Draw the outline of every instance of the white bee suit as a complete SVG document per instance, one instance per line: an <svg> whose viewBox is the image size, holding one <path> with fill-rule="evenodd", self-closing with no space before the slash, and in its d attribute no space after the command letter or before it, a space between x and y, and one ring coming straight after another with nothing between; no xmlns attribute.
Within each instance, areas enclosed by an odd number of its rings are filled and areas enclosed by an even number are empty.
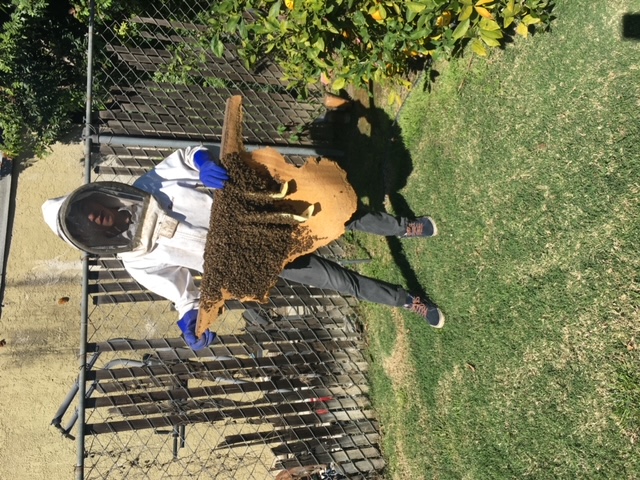
<svg viewBox="0 0 640 480"><path fill-rule="evenodd" d="M194 283L194 272L202 273L204 264L203 256L213 200L211 195L204 189L196 188L202 185L199 178L199 172L194 164L193 155L204 147L190 147L173 152L152 170L135 181L133 186L152 195L159 207L151 210L145 217L148 224L143 230L139 246L132 251L117 254L132 277L146 288L174 303L180 317L199 305L199 290ZM58 236L68 241L57 224L57 216L65 197L48 200L43 206L43 213L46 222Z"/></svg>

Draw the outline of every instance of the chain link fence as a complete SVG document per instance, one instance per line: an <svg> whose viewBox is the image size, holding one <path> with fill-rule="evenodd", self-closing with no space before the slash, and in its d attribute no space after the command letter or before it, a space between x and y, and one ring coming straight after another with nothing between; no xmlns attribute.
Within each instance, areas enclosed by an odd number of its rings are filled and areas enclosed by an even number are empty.
<svg viewBox="0 0 640 480"><path fill-rule="evenodd" d="M221 479L378 478L385 465L379 446L379 429L367 397L367 363L362 332L358 330L357 301L330 291L279 281L266 304L227 302L227 310L217 326L218 340L208 349L194 353L177 334L177 315L172 304L142 287L130 277L116 257L85 257L84 292L86 366L52 422L68 437L78 442L77 479L161 479L180 478ZM214 147L220 142L226 98L242 94L245 117L243 135L247 149L268 145L277 147L292 162L302 162L309 156L337 153L330 126L325 120L321 89L304 92L289 89L281 80L277 65L264 58L255 70L248 70L238 58L231 42L221 59L203 49L198 40L203 3L172 2L149 5L126 12L97 12L92 25L93 100L88 134L87 181L110 180L130 183L178 147L202 143ZM318 252L342 263L350 262L349 246L339 241Z"/></svg>

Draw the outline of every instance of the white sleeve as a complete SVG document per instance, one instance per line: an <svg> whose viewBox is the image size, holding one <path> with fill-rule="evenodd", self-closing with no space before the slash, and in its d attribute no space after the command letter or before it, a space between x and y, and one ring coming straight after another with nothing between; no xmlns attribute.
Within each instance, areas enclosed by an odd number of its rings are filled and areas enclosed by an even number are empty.
<svg viewBox="0 0 640 480"><path fill-rule="evenodd" d="M123 260L124 267L134 279L149 290L173 302L180 318L189 311L199 307L199 300L200 294L199 290L194 283L194 278L191 272L188 268L174 265L151 263L140 260L134 259L132 260Z"/></svg>
<svg viewBox="0 0 640 480"><path fill-rule="evenodd" d="M195 170L199 169L195 166L194 159L194 155L199 151L203 150L208 151L204 146L197 146L193 147L188 147L181 151L183 152L184 163L191 168ZM216 160L213 155L209 155L214 162Z"/></svg>
<svg viewBox="0 0 640 480"><path fill-rule="evenodd" d="M206 150L211 153L210 158L217 163L219 160L215 153L203 146L199 146L189 147L175 151L152 169L151 171L140 177L134 182L134 186L140 188L153 194L164 185L175 183L194 186L200 183L199 175L200 173L194 163L194 155L199 151Z"/></svg>
<svg viewBox="0 0 640 480"><path fill-rule="evenodd" d="M194 162L194 155L199 151L205 150L210 152L211 161L218 161L215 154L200 144L199 146L189 147L182 149L176 151L167 157L153 169L163 174L169 172L178 172L188 170L197 172L198 170ZM173 177L175 173L167 175L167 179Z"/></svg>

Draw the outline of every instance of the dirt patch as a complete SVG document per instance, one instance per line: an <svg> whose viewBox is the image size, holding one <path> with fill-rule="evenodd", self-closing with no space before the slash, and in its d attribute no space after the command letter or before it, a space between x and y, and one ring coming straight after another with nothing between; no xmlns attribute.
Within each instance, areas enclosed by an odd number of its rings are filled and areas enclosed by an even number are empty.
<svg viewBox="0 0 640 480"><path fill-rule="evenodd" d="M410 392L409 398L416 392L415 377L415 373L409 358L408 334L401 314L394 310L393 315L395 320L397 336L392 354L383 361L383 367L393 385L394 391L403 391ZM411 467L413 463L410 460L410 455L406 451L406 438L399 434L396 444L397 463L395 463L392 478L400 479L415 478L414 473ZM397 424L401 424L400 420Z"/></svg>
<svg viewBox="0 0 640 480"><path fill-rule="evenodd" d="M396 390L414 385L413 377L415 376L409 356L409 348L407 338L408 334L402 316L394 310L393 315L396 321L397 335L395 345L392 354L384 360L383 365L385 371L392 382Z"/></svg>
<svg viewBox="0 0 640 480"><path fill-rule="evenodd" d="M77 460L76 443L66 439L50 423L77 378L81 300L82 256L53 234L42 218L41 207L45 200L66 194L83 183L83 145L76 143L63 144L57 143L46 157L25 159L20 163L13 180L17 182L15 209L8 253L5 293L0 324L0 339L7 342L0 350L0 413L3 419L0 428L0 478L15 480L42 478L66 480L74 478L74 466ZM60 297L69 297L69 302L58 303Z"/></svg>

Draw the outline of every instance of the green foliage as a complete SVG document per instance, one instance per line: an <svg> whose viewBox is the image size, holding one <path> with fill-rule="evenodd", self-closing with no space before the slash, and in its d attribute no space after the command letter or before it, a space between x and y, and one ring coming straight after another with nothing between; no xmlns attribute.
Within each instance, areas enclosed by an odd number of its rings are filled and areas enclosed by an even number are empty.
<svg viewBox="0 0 640 480"><path fill-rule="evenodd" d="M142 2L137 0L126 1L118 0L95 0L94 3L98 22L115 19L121 19L126 18L135 13L143 11ZM90 4L91 0L74 0L74 5L75 15L78 20L88 25L90 15Z"/></svg>
<svg viewBox="0 0 640 480"><path fill-rule="evenodd" d="M240 46L238 53L251 67L265 55L271 55L283 70L287 80L301 84L315 83L323 75L331 78L333 90L340 90L348 83L363 86L372 80L378 82L394 78L406 72L412 57L448 57L456 53L467 41L471 41L473 51L479 55L486 56L489 48L502 46L505 36L515 33L526 36L529 31L548 27L553 0L427 0L415 1L393 0L338 0L329 2L324 0L224 0L213 4L201 21L210 28L200 36L201 43L219 56L223 55L225 42L236 40Z"/></svg>
<svg viewBox="0 0 640 480"><path fill-rule="evenodd" d="M196 54L188 43L181 43L172 48L172 57L170 62L160 67L160 69L153 74L153 80L160 83L171 83L181 85L199 85L203 87L216 88L223 88L228 87L227 82L223 79L211 76L207 76L202 73L206 71L206 60L202 51Z"/></svg>
<svg viewBox="0 0 640 480"><path fill-rule="evenodd" d="M84 47L81 42L86 29L68 13L69 8L51 4L46 0L34 2L21 2L15 5L0 34L0 127L3 139L0 148L11 158L27 150L32 150L37 154L43 153L47 146L57 139L70 124L70 115L82 109L84 93L85 75Z"/></svg>

